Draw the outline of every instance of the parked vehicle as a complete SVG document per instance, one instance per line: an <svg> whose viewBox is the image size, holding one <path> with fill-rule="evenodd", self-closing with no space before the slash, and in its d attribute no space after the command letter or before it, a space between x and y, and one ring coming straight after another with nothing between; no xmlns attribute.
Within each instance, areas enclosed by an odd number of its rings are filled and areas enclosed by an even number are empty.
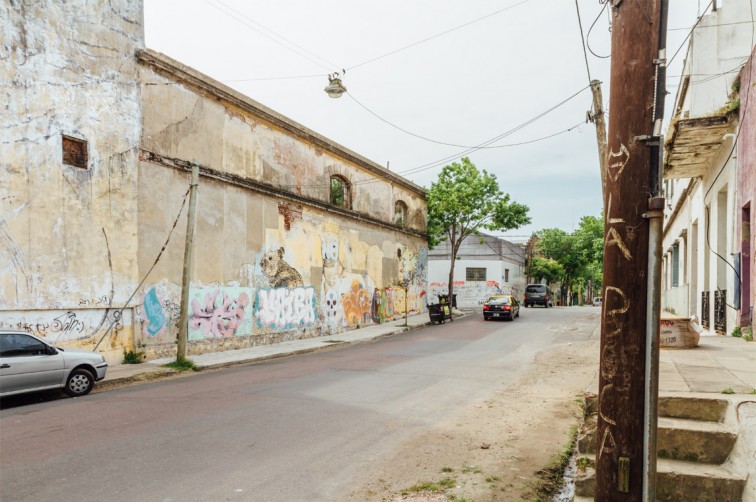
<svg viewBox="0 0 756 502"><path fill-rule="evenodd" d="M484 320L497 319L502 319L513 320L517 317L519 317L520 305L516 298L510 295L494 295L487 299L483 306L483 312Z"/></svg>
<svg viewBox="0 0 756 502"><path fill-rule="evenodd" d="M545 307L553 307L553 296L545 284L530 284L526 286L525 293L524 302L525 308L536 305L542 305Z"/></svg>
<svg viewBox="0 0 756 502"><path fill-rule="evenodd" d="M105 377L108 364L102 355L88 350L70 348L64 349L50 345L42 339L23 331L1 330L0 335L0 397L36 391L59 388L72 397L83 396L90 392L97 381L101 380Z"/></svg>
<svg viewBox="0 0 756 502"><path fill-rule="evenodd" d="M599 296L594 298L592 304L594 306L598 306L599 308L602 304L602 297Z"/></svg>

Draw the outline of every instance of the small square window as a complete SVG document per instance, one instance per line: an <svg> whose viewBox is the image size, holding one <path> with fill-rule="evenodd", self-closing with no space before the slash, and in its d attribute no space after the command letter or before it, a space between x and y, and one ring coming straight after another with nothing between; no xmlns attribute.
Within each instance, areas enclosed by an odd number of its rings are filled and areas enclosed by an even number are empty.
<svg viewBox="0 0 756 502"><path fill-rule="evenodd" d="M62 138L62 156L64 164L86 169L88 166L87 141L63 135Z"/></svg>

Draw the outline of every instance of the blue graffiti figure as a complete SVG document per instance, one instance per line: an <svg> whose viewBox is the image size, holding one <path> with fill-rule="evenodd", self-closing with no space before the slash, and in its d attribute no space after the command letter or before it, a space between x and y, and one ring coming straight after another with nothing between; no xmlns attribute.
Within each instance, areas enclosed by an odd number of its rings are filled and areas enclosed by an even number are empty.
<svg viewBox="0 0 756 502"><path fill-rule="evenodd" d="M144 307L145 313L149 322L148 330L149 334L153 336L161 330L165 324L165 317L162 310L162 307L158 298L155 288L152 288L145 297L144 302Z"/></svg>

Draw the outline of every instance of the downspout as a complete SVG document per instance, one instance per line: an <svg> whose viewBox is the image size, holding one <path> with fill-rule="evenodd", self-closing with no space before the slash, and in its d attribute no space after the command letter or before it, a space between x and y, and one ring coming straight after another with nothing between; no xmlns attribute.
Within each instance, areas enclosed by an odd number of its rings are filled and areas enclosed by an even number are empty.
<svg viewBox="0 0 756 502"><path fill-rule="evenodd" d="M643 464L643 502L652 502L656 501L657 447L659 363L659 339L661 304L661 267L664 212L664 199L661 189L663 158L663 148L662 123L664 112L666 69L666 40L668 5L668 0L661 0L659 18L659 36L658 55L655 61L655 100L653 112L653 132L649 146L650 160L649 164L650 198L648 204L649 209L644 215L649 221L647 289L646 342L645 369L643 449L645 457Z"/></svg>

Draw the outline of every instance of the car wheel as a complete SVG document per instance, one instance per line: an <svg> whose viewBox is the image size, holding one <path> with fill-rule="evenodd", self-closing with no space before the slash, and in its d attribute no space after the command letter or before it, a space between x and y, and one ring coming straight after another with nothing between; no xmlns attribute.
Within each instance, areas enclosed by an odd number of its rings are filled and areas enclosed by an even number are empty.
<svg viewBox="0 0 756 502"><path fill-rule="evenodd" d="M84 396L92 390L95 382L94 376L88 370L81 368L77 368L71 372L66 382L64 390L65 393L72 397Z"/></svg>

